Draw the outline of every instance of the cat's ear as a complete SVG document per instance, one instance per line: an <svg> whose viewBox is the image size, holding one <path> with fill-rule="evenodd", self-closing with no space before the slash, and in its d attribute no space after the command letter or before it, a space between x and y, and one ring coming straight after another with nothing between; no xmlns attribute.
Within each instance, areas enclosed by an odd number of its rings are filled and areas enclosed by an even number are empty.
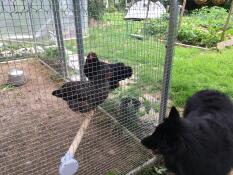
<svg viewBox="0 0 233 175"><path fill-rule="evenodd" d="M175 120L180 118L180 115L177 109L173 106L170 111L168 118L170 119L174 119L172 120L176 119Z"/></svg>

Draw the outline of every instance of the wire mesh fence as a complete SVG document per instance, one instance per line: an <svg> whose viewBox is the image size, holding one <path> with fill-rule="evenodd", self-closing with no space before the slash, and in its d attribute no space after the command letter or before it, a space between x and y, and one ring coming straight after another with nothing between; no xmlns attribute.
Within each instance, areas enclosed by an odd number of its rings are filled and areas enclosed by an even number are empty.
<svg viewBox="0 0 233 175"><path fill-rule="evenodd" d="M72 153L79 163L78 174L92 175L129 174L149 160L154 161L152 154L140 144L140 139L152 132L159 121L159 114L166 109L167 93L168 83L162 84L165 78L167 83L170 77L164 75L165 54L167 59L172 59L172 40L167 51L165 41L169 36L168 31L169 15L163 3L143 0L133 3L122 1L111 1L40 0L0 0L0 27L1 31L0 46L0 160L1 174L7 175L32 174L58 174L61 159L67 152ZM173 10L177 10L176 3L172 3ZM176 26L175 13L172 24ZM167 68L170 69L171 62L167 62ZM167 86L165 92L162 86ZM170 37L174 39L174 32ZM159 104L163 105L163 110Z"/></svg>

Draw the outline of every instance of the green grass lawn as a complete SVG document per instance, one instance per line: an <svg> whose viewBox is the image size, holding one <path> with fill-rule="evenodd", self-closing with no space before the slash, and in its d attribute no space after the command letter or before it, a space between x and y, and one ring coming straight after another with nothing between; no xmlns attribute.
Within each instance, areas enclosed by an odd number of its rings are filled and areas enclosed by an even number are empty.
<svg viewBox="0 0 233 175"><path fill-rule="evenodd" d="M172 77L171 88L171 97L174 104L179 106L183 106L186 98L190 96L195 92L202 89L207 88L212 88L220 90L233 97L233 48L225 49L222 53L215 51L200 51L199 49L183 48L177 47L175 56L174 60Z"/></svg>

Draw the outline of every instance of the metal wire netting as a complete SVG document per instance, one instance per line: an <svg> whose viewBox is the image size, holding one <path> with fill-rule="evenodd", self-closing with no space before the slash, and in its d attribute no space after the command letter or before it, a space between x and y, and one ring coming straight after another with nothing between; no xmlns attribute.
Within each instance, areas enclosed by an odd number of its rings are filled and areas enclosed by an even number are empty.
<svg viewBox="0 0 233 175"><path fill-rule="evenodd" d="M159 121L160 108L164 113L168 97L160 93L168 93L162 86L169 86L168 82L169 76L163 75L166 48L164 43L167 39L169 16L163 4L158 1L140 1L125 4L121 2L109 3L100 1L44 0L0 0L0 138L0 162L1 174L5 175L34 174L58 174L61 158L68 152L73 154L78 161L80 166L77 174L84 175L98 174L102 175L131 174L141 165L155 162L152 154L141 145L140 140L152 132ZM167 59L172 59L172 44L168 46L171 52L167 52ZM163 79L167 79L164 85L162 84ZM170 69L169 61L166 68ZM162 97L163 108L160 106ZM85 130L83 127L86 121Z"/></svg>

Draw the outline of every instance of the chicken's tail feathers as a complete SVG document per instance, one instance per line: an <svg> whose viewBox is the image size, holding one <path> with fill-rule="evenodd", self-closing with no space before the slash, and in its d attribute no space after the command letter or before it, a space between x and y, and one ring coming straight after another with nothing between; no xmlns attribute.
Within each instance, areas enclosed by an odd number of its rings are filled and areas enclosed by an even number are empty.
<svg viewBox="0 0 233 175"><path fill-rule="evenodd" d="M128 77L127 78L131 77L133 73L133 69L129 66L126 67L128 74L127 75Z"/></svg>
<svg viewBox="0 0 233 175"><path fill-rule="evenodd" d="M52 93L52 95L57 97L61 97L62 93L61 94L61 90L54 90Z"/></svg>
<svg viewBox="0 0 233 175"><path fill-rule="evenodd" d="M129 66L125 66L121 67L118 67L116 71L114 71L114 75L115 73L114 77L116 77L116 79L120 81L121 80L125 80L123 79L130 78L132 76L133 72L132 68Z"/></svg>

